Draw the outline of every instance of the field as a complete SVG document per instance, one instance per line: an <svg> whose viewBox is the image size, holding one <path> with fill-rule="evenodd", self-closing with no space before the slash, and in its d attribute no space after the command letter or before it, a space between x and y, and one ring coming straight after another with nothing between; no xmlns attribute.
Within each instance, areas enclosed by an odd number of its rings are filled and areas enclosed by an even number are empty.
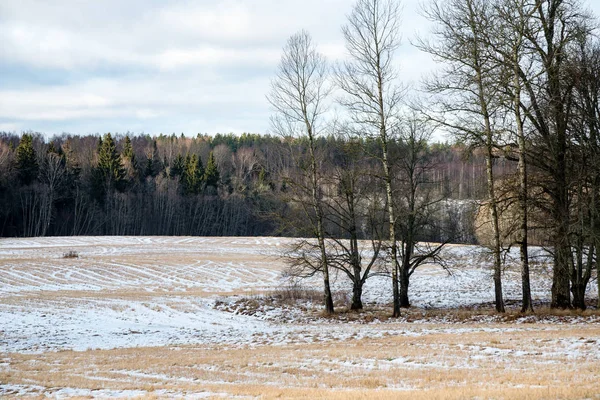
<svg viewBox="0 0 600 400"><path fill-rule="evenodd" d="M288 298L281 272L284 265L279 256L290 240L277 238L106 237L0 239L0 397L105 398L388 398L445 399L459 398L528 399L535 398L600 399L600 314L594 310L583 312L553 312L544 308L548 301L551 279L546 256L540 248L535 250L532 286L537 315L518 315L520 273L510 256L504 278L509 311L505 317L492 314L493 291L490 267L484 249L473 246L449 246L444 253L450 272L435 266L425 266L414 274L411 284L412 307L398 320L389 319L390 283L384 276L371 279L365 289L366 310L360 314L347 311L349 284L342 275L334 277L334 290L339 314L332 318L321 315L317 298L308 296L295 303ZM597 297L595 280L590 284L588 299L594 304ZM319 290L319 278L306 284ZM64 257L69 251L78 257Z"/></svg>

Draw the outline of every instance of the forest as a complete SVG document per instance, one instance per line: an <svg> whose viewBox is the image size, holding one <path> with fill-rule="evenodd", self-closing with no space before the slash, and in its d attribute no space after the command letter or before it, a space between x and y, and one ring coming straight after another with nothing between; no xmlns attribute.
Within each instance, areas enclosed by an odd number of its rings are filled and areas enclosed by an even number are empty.
<svg viewBox="0 0 600 400"><path fill-rule="evenodd" d="M295 165L293 154L306 153L306 137L280 137L255 134L235 134L198 135L192 138L176 134L155 136L126 134L112 134L80 136L67 134L50 138L40 133L26 133L19 135L3 132L0 136L1 203L0 235L6 237L93 235L187 235L212 236L311 236L311 225L301 218L292 219L294 208L290 203L290 175ZM472 224L461 221L473 219L474 201L485 197L485 166L481 152L469 150L466 146L423 142L423 160L432 194L444 204L436 218L436 225L444 225L444 229L424 233L419 239L474 244L475 238ZM331 135L318 140L319 151L323 156L321 167L332 174L344 167L344 151L352 144L349 140ZM516 168L514 162L499 159L497 169L506 173ZM376 180L376 165L365 155L362 161L374 169L370 173L364 172L366 179ZM366 238L369 232L361 231L360 238ZM398 142L396 152L400 152L402 144Z"/></svg>
<svg viewBox="0 0 600 400"><path fill-rule="evenodd" d="M399 316L401 307L407 307L410 276L422 263L435 262L446 243L479 243L489 248L493 261L496 311L505 312L502 290L503 253L508 246L519 246L522 272L522 312L531 311L528 245L543 245L552 253L552 308L585 308L585 291L596 270L600 236L600 48L597 19L576 1L472 0L430 1L422 10L435 28L430 37L413 40L415 47L432 55L441 66L436 75L426 78L418 96L403 85L396 63L399 46L400 5L392 0L359 0L342 29L348 58L331 64L319 51L309 32L301 31L288 39L267 98L273 109L272 135L136 135L132 134L68 135L47 138L41 133L0 134L0 235L7 236L82 235L198 235L289 236L299 238L290 253L290 274L301 276L323 275L325 312L334 312L328 276L331 268L343 270L354 283L353 309L361 309L361 287L375 266L385 262L393 284L393 314ZM442 131L452 135L453 143L433 143L433 134ZM362 239L371 243L370 256L362 257ZM330 111L333 105L343 111L335 118Z"/></svg>

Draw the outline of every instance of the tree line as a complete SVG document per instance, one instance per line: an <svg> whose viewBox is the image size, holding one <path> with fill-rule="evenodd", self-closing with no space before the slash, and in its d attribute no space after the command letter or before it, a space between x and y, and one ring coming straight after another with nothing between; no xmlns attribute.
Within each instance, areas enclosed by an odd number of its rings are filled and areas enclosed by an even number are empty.
<svg viewBox="0 0 600 400"><path fill-rule="evenodd" d="M304 220L290 217L296 212L290 201L293 187L289 178L294 166L293 154L306 152L307 139L253 134L227 134L187 136L174 134L154 136L127 134L81 135L66 134L50 137L31 132L20 134L0 132L0 236L149 235L310 236L311 232ZM451 202L469 202L481 194L482 156L476 153L468 155L466 146L424 143L434 166L430 173L436 190ZM448 225L446 236L457 242L475 242L475 236L471 226L460 223L459 208L450 203L445 213L438 216ZM340 137L320 137L317 143L318 153L332 155L323 168L333 171L340 168L344 160L337 154L351 143ZM443 239L432 231L430 239ZM452 191L461 180L461 190ZM360 231L360 238L366 238L366 232ZM510 170L510 164L498 168Z"/></svg>

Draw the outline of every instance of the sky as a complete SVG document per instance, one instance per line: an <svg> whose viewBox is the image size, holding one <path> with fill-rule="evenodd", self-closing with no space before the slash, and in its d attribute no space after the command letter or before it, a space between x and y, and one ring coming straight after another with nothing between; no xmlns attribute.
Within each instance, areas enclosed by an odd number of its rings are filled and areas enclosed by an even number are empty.
<svg viewBox="0 0 600 400"><path fill-rule="evenodd" d="M18 132L31 131L52 135L61 133L84 134L127 132L151 134L243 133L268 133L271 109L266 99L286 39L301 29L306 29L329 60L342 59L345 53L341 29L353 5L354 0L196 0L192 1L126 0L79 1L1 0L0 5L0 131ZM427 21L418 14L419 0L403 0L402 44L398 52L398 68L404 81L417 83L421 76L435 69L431 58L410 45L410 39L417 34L426 35L429 29ZM600 11L600 4L595 4L595 12Z"/></svg>

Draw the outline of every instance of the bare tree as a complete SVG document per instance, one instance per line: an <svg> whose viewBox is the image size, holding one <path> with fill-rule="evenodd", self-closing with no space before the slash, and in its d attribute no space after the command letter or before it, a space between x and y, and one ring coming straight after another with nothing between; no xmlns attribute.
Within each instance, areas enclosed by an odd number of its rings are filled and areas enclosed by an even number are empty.
<svg viewBox="0 0 600 400"><path fill-rule="evenodd" d="M509 114L513 114L514 124L507 123L506 129L512 132L517 141L519 187L518 192L519 214L520 219L518 241L520 251L522 292L522 305L521 312L533 312L530 283L528 244L528 219L529 199L527 157L529 145L525 130L526 119L525 115L531 112L531 106L524 92L522 76L529 74L532 67L530 52L526 46L525 31L531 28L532 17L536 10L536 5L527 0L500 0L495 3L493 31L488 36L492 54L496 54L496 62L499 63L498 76L499 84L505 89L506 105Z"/></svg>
<svg viewBox="0 0 600 400"><path fill-rule="evenodd" d="M397 128L399 110L405 89L398 83L394 57L400 43L399 31L400 17L400 6L398 1L390 0L358 0L348 18L347 24L342 28L349 59L338 67L336 73L338 84L343 93L340 103L348 110L359 134L378 139L380 146L378 157L381 161L386 195L389 230L388 240L392 266L393 296L393 317L400 317L400 300L398 284L398 274L399 262L396 235L397 214L394 204L394 195L389 147Z"/></svg>
<svg viewBox="0 0 600 400"><path fill-rule="evenodd" d="M399 154L396 178L401 200L397 206L398 210L399 220L397 225L398 231L400 262L399 271L400 301L401 307L410 307L408 294L410 278L417 268L427 262L432 263L440 262L439 254L446 243L434 244L418 242L419 236L424 231L433 227L437 208L441 203L442 199L440 195L435 195L433 190L434 184L431 174L433 167L431 160L428 154L428 141L433 133L434 127L426 121L419 119L414 113L406 117L400 128L399 141Z"/></svg>
<svg viewBox="0 0 600 400"><path fill-rule="evenodd" d="M552 238L554 263L551 307L566 308L571 307L570 294L570 266L573 260L570 232L572 221L571 210L573 181L572 136L569 127L574 114L574 92L575 80L573 75L569 73L569 54L577 42L590 33L591 28L587 25L589 18L576 1L558 0L535 1L534 11L527 28L524 32L525 44L531 51L531 61L535 67L520 76L530 104L529 109L524 115L533 127L531 140L537 145L530 147L530 163L545 174L545 182L541 182L545 192L549 195L548 218L552 223Z"/></svg>
<svg viewBox="0 0 600 400"><path fill-rule="evenodd" d="M54 203L56 200L57 196L60 196L60 188L63 183L66 176L65 160L58 154L54 152L48 152L45 157L42 164L42 168L40 172L40 180L46 187L47 195L44 199L45 216L41 232L41 236L45 236L52 220Z"/></svg>
<svg viewBox="0 0 600 400"><path fill-rule="evenodd" d="M6 178L13 168L12 165L14 162L14 151L12 151L6 143L0 141L0 171L2 171L2 178Z"/></svg>
<svg viewBox="0 0 600 400"><path fill-rule="evenodd" d="M272 119L272 127L283 136L303 135L308 137L309 176L310 182L310 202L314 216L314 232L318 242L320 251L320 258L319 267L323 275L325 308L327 313L334 313L334 308L329 279L329 267L327 257L322 199L320 184L320 172L317 164L316 147L316 139L320 133L322 128L320 124L323 114L326 110L325 102L329 89L327 82L328 69L325 57L318 52L309 34L304 30L290 37L283 51L276 78L271 82L271 91L267 98L277 113Z"/></svg>
<svg viewBox="0 0 600 400"><path fill-rule="evenodd" d="M367 279L379 270L381 260L382 236L380 230L381 205L380 192L376 186L379 182L373 182L372 162L365 152L364 143L347 135L346 129L341 128L334 148L330 150L335 153L328 158L335 160L329 169L326 181L332 192L326 198L327 211L326 218L331 227L329 232L331 244L328 249L328 257L331 267L344 272L352 283L352 295L351 310L358 310L363 308L362 297L363 287ZM370 246L358 239L369 239Z"/></svg>
<svg viewBox="0 0 600 400"><path fill-rule="evenodd" d="M485 149L488 201L494 238L492 246L494 265L495 306L498 312L505 312L502 290L502 268L500 235L493 163L495 158L496 137L498 131L495 126L495 115L499 104L495 103L498 93L498 86L493 80L497 66L490 54L486 34L491 31L490 11L489 2L482 0L452 0L445 2L434 0L422 11L424 15L435 24L434 38L429 41L421 39L417 40L417 46L424 51L429 53L445 64L445 68L441 75L427 82L426 87L431 93L445 95L434 103L437 113L429 113L430 117L475 146L480 146Z"/></svg>
<svg viewBox="0 0 600 400"><path fill-rule="evenodd" d="M575 77L575 115L570 124L570 128L574 134L575 154L573 158L575 165L575 184L573 222L573 244L574 260L570 268L571 290L573 297L573 307L585 310L585 293L595 265L598 277L598 252L600 248L600 222L599 218L600 204L600 41L585 36L580 39L577 48L572 52L570 73Z"/></svg>

